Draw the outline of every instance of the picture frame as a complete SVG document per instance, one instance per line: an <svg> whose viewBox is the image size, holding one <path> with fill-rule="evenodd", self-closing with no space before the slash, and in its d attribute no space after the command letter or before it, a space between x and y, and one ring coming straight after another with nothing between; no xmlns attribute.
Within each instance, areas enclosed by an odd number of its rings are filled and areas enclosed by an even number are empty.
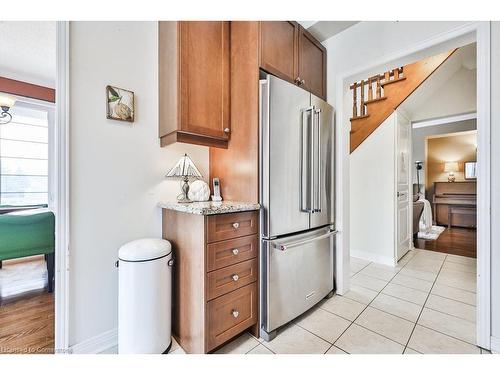
<svg viewBox="0 0 500 375"><path fill-rule="evenodd" d="M115 86L107 85L106 88L106 118L108 119L127 122L134 122L135 118L135 101L134 92L132 91L121 88Z"/></svg>
<svg viewBox="0 0 500 375"><path fill-rule="evenodd" d="M464 179L467 180L473 180L477 179L477 162L475 161L466 161L468 162L464 162Z"/></svg>

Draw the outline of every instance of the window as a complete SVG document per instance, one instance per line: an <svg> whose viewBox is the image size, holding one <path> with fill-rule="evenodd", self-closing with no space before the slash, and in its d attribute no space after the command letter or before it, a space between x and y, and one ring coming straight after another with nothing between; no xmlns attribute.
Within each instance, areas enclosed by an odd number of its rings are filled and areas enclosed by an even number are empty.
<svg viewBox="0 0 500 375"><path fill-rule="evenodd" d="M11 205L18 206L27 205L48 204L49 178L48 180L49 160L48 142L49 136L49 123L51 116L52 107L24 102L20 98L10 110L12 121L7 124L0 125L0 205Z"/></svg>

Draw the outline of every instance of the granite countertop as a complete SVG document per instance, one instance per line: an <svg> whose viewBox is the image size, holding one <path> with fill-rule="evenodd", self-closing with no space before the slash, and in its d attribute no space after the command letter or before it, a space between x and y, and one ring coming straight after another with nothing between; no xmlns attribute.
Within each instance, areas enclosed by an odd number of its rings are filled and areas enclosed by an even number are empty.
<svg viewBox="0 0 500 375"><path fill-rule="evenodd" d="M157 205L162 208L187 213L201 215L212 215L248 211L260 210L260 204L243 202L222 201L218 202L208 201L206 202L179 203L177 202L161 202Z"/></svg>

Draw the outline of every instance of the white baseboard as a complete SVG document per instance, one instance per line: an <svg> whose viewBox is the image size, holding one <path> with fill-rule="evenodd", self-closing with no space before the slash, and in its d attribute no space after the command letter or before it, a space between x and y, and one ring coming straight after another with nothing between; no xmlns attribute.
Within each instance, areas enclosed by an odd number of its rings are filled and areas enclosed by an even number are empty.
<svg viewBox="0 0 500 375"><path fill-rule="evenodd" d="M115 346L117 346L118 342L118 334L117 329L113 329L83 341L74 345L70 349L71 353L76 354L97 354L102 352Z"/></svg>
<svg viewBox="0 0 500 375"><path fill-rule="evenodd" d="M386 256L373 253L364 251L350 249L350 255L353 257L359 258L376 263L386 265L393 267L395 266L395 261L394 257Z"/></svg>
<svg viewBox="0 0 500 375"><path fill-rule="evenodd" d="M496 354L500 354L500 338L492 336L491 337L490 344L490 348L491 352Z"/></svg>

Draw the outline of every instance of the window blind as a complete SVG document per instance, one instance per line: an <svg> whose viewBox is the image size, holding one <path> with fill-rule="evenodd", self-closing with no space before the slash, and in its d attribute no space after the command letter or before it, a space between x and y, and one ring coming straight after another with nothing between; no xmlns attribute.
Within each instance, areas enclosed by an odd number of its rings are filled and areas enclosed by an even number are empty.
<svg viewBox="0 0 500 375"><path fill-rule="evenodd" d="M7 124L0 125L0 205L12 205L16 206L42 204L48 204L48 161L49 109L42 106L25 106L19 101L9 110L12 115L12 121Z"/></svg>

